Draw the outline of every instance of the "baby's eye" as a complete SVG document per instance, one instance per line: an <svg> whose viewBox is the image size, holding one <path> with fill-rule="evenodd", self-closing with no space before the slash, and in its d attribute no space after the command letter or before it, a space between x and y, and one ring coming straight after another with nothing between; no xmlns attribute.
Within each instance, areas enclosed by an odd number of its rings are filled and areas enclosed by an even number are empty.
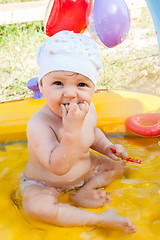
<svg viewBox="0 0 160 240"><path fill-rule="evenodd" d="M77 85L80 87L86 87L87 85L88 84L82 82Z"/></svg>
<svg viewBox="0 0 160 240"><path fill-rule="evenodd" d="M63 85L62 82L58 81L56 81L52 84L55 85Z"/></svg>

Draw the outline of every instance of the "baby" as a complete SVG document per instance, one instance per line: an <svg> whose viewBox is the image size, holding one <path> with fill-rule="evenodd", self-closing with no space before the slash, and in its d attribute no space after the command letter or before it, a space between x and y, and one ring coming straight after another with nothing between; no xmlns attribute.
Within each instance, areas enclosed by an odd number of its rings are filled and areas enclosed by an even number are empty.
<svg viewBox="0 0 160 240"><path fill-rule="evenodd" d="M108 204L112 199L107 195L105 190L98 189L111 183L114 179L123 174L125 168L125 164L123 160L128 156L124 148L118 144L113 145L96 126L96 111L92 101L93 96L99 76L102 72L102 65L97 47L93 41L87 36L67 31L62 31L45 41L40 48L37 56L37 60L39 67L39 86L40 90L44 95L47 103L29 120L27 130L29 158L27 165L21 177L22 203L26 214L56 225L68 227L75 226L94 225L106 228L112 228L119 229L129 232L135 232L136 229L129 219L119 215L112 209L99 213L92 212L76 207L76 205L91 208L96 208ZM67 191L77 189L70 197L75 206L59 203L57 198L63 189ZM102 154L90 154L90 148ZM110 149L111 147L117 150L115 155Z"/></svg>

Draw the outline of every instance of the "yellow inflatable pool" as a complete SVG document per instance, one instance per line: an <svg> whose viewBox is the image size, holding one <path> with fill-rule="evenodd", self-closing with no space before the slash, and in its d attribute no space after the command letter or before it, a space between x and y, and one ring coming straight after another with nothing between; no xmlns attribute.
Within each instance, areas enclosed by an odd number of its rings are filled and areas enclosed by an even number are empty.
<svg viewBox="0 0 160 240"><path fill-rule="evenodd" d="M27 162L28 156L26 136L26 127L28 119L45 103L45 99L35 100L30 98L8 102L0 103L0 216L0 240L56 240L60 239L69 240L117 240L129 240L139 239L144 240L156 240L160 239L160 148L158 144L159 137L151 138L146 138L134 135L125 129L125 119L134 114L156 112L160 112L160 97L151 95L127 91L102 91L95 93L93 100L96 107L98 118L98 125L112 141L114 143L121 143L127 150L130 158L141 160L142 164L127 162L126 170L123 176L109 185L105 189L111 196L112 200L108 206L96 209L88 209L92 211L100 212L110 208L116 209L118 213L129 218L137 228L137 232L133 234L126 234L119 231L101 229L97 227L78 227L70 228L58 227L40 222L37 220L27 217L23 211L21 204L21 199L18 186L20 175ZM65 202L69 202L68 198L69 193L60 196L60 201Z"/></svg>

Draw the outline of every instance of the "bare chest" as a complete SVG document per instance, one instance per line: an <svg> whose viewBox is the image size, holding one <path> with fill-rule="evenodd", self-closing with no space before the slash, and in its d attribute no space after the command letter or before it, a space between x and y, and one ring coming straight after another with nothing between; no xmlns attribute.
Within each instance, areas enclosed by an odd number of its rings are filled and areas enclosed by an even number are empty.
<svg viewBox="0 0 160 240"><path fill-rule="evenodd" d="M88 118L86 118L83 123L81 130L80 128L81 134L80 147L83 148L88 148L93 144L94 140L94 133L95 125L95 121L91 119L90 121ZM61 123L61 126L57 129L56 130L56 134L58 142L60 142L62 140L63 136L63 126Z"/></svg>

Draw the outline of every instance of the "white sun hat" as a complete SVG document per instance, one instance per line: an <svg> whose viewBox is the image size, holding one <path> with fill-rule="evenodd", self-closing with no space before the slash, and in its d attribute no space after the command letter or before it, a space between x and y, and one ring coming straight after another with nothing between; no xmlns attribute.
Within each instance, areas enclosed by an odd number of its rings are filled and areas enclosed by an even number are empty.
<svg viewBox="0 0 160 240"><path fill-rule="evenodd" d="M38 52L37 57L37 62L39 67L39 71L38 75L39 81L48 73L54 71L62 70L75 72L83 75L89 78L94 84L96 87L99 77L99 75L103 73L103 68L100 56L98 47L91 38L83 34L77 33L70 31L61 31L49 38L43 43Z"/></svg>

